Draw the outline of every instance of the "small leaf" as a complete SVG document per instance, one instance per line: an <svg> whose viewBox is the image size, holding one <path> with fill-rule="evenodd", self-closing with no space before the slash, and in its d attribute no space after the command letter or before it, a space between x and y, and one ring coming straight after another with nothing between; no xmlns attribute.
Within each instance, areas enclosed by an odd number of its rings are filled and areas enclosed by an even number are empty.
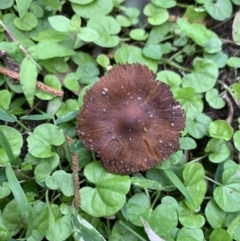
<svg viewBox="0 0 240 241"><path fill-rule="evenodd" d="M36 27L38 23L38 21L36 17L33 13L28 12L26 13L20 18L15 18L14 21L15 26L19 29L25 31L29 31Z"/></svg>
<svg viewBox="0 0 240 241"><path fill-rule="evenodd" d="M56 16L52 16L48 18L48 20L52 28L60 32L69 32L71 31L69 27L70 23L70 20L64 16L58 15Z"/></svg>
<svg viewBox="0 0 240 241"><path fill-rule="evenodd" d="M232 32L232 37L235 43L236 42L238 45L240 42L240 11L238 11L235 16L233 21Z"/></svg>
<svg viewBox="0 0 240 241"><path fill-rule="evenodd" d="M232 239L229 233L224 229L214 229L211 233L209 237L209 241L232 241Z"/></svg>
<svg viewBox="0 0 240 241"><path fill-rule="evenodd" d="M4 89L6 90L1 90L0 93L0 106L5 109L7 109L5 110L9 109L9 106L11 102L11 94L8 90Z"/></svg>
<svg viewBox="0 0 240 241"><path fill-rule="evenodd" d="M45 183L46 181L46 185L49 189L56 190L60 190L65 196L69 197L74 195L74 190L73 175L65 172L66 171L60 170L56 170L52 175L47 177ZM64 183L63 181L64 179Z"/></svg>
<svg viewBox="0 0 240 241"><path fill-rule="evenodd" d="M26 14L30 7L32 2L32 0L16 0L17 8L20 18L21 17L25 14Z"/></svg>
<svg viewBox="0 0 240 241"><path fill-rule="evenodd" d="M60 146L64 143L65 139L63 132L63 131L56 126L55 125L46 123L47 124L42 124L38 126L34 129L34 131L27 139L29 150L30 153L34 156L40 158L46 158L51 157L55 155L55 152L52 151L52 145L56 146Z"/></svg>
<svg viewBox="0 0 240 241"><path fill-rule="evenodd" d="M237 150L240 152L240 130L239 130L237 131L236 131L233 137L234 144Z"/></svg>
<svg viewBox="0 0 240 241"><path fill-rule="evenodd" d="M229 147L223 139L215 139L213 138L209 140L206 147L205 146L205 151L206 153L210 153L209 158L210 161L214 163L219 163L224 161L230 156L231 152Z"/></svg>
<svg viewBox="0 0 240 241"><path fill-rule="evenodd" d="M89 42L93 42L98 40L99 39L99 35L98 32L97 32L94 30L90 28L86 27L82 27L78 32L78 37L84 41Z"/></svg>
<svg viewBox="0 0 240 241"><path fill-rule="evenodd" d="M46 40L46 41L38 43L37 45L31 46L28 50L29 54L35 59L47 59L55 57L62 57L75 55L75 52L72 50L67 48L60 44L56 43Z"/></svg>
<svg viewBox="0 0 240 241"><path fill-rule="evenodd" d="M211 17L219 21L223 21L226 19L231 17L232 13L232 4L230 0L218 0L214 1L210 0L206 0L204 3L204 7Z"/></svg>
<svg viewBox="0 0 240 241"><path fill-rule="evenodd" d="M218 69L214 62L210 61L212 60L207 60L198 57L194 59L193 63L194 69L192 73L188 74L183 77L182 82L183 87L191 87L195 89L196 93L202 93L208 91L214 87L216 83L218 75Z"/></svg>
<svg viewBox="0 0 240 241"><path fill-rule="evenodd" d="M209 126L209 132L210 136L216 138L223 139L227 141L231 139L234 131L230 124L224 120L218 120L211 122Z"/></svg>
<svg viewBox="0 0 240 241"><path fill-rule="evenodd" d="M203 232L200 228L192 229L184 227L180 229L177 234L177 237L176 241L202 241L204 240L204 236Z"/></svg>
<svg viewBox="0 0 240 241"><path fill-rule="evenodd" d="M208 103L212 108L216 109L220 109L224 107L225 106L225 102L223 98L220 97L217 89L214 88L206 92L206 99Z"/></svg>
<svg viewBox="0 0 240 241"><path fill-rule="evenodd" d="M85 176L90 182L95 183L96 187L95 188L89 187L84 187L80 189L80 195L82 200L81 207L85 212L95 217L99 217L106 216L114 214L121 209L124 204L126 200L126 194L129 190L130 186L130 180L129 176L124 176L108 173L105 169L100 162L91 162L85 167L84 172Z"/></svg>
<svg viewBox="0 0 240 241"><path fill-rule="evenodd" d="M37 79L38 73L36 64L33 61L29 56L28 56L23 59L20 70L20 81L23 92L31 108L33 105L33 101L35 93Z"/></svg>
<svg viewBox="0 0 240 241"><path fill-rule="evenodd" d="M132 29L129 34L132 39L134 40L143 41L141 40L146 40L148 36L148 35L144 29L139 28L137 29Z"/></svg>
<svg viewBox="0 0 240 241"><path fill-rule="evenodd" d="M230 57L227 62L228 66L234 68L240 68L240 58L238 57Z"/></svg>

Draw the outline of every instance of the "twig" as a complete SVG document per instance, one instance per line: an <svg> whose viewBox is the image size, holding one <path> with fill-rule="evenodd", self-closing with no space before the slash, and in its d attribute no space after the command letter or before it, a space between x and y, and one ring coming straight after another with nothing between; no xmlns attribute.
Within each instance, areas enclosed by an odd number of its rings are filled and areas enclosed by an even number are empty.
<svg viewBox="0 0 240 241"><path fill-rule="evenodd" d="M229 124L231 124L233 119L234 111L233 105L231 101L226 92L222 95L222 98L226 101L229 108L228 112L228 116L226 120Z"/></svg>
<svg viewBox="0 0 240 241"><path fill-rule="evenodd" d="M52 94L58 96L63 96L63 91L59 90L56 89L46 85L43 83L39 81L37 81L36 87L47 93ZM0 72L3 73L3 74L8 76L13 79L18 80L19 80L19 73L16 72L8 69L2 66L0 66Z"/></svg>

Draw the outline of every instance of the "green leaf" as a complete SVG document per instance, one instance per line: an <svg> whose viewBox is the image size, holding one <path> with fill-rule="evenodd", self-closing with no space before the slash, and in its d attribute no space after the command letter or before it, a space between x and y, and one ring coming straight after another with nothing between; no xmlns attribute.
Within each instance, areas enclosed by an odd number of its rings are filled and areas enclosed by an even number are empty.
<svg viewBox="0 0 240 241"><path fill-rule="evenodd" d="M240 130L239 130L237 131L236 131L233 137L234 145L239 152L240 152Z"/></svg>
<svg viewBox="0 0 240 241"><path fill-rule="evenodd" d="M8 196L10 196L8 195L12 192L11 191L9 187L9 184L7 182L3 182L1 186L0 187L0 199L2 199Z"/></svg>
<svg viewBox="0 0 240 241"><path fill-rule="evenodd" d="M225 106L225 102L223 98L220 97L217 89L214 88L212 89L208 91L207 91L205 96L208 103L212 108L216 109L220 109L224 107Z"/></svg>
<svg viewBox="0 0 240 241"><path fill-rule="evenodd" d="M187 119L188 118L195 119L203 110L203 102L200 98L195 95L195 91L194 88L190 87L184 87L186 88L182 88L176 92L174 96L177 101L182 105L185 111Z"/></svg>
<svg viewBox="0 0 240 241"><path fill-rule="evenodd" d="M231 17L232 13L232 4L230 0L218 0L214 1L210 0L205 0L204 5L205 8L209 15L213 18L219 21L223 21L226 19Z"/></svg>
<svg viewBox="0 0 240 241"><path fill-rule="evenodd" d="M88 27L94 30L98 33L99 37L94 41L94 43L102 47L106 47L110 48L114 47L118 45L120 40L118 36L114 36L119 33L121 29L121 27L119 24L113 17L109 16L102 16L98 17L91 17L87 24Z"/></svg>
<svg viewBox="0 0 240 241"><path fill-rule="evenodd" d="M82 27L78 32L78 37L84 41L89 42L93 42L98 40L99 39L99 35L98 32L90 28L86 27Z"/></svg>
<svg viewBox="0 0 240 241"><path fill-rule="evenodd" d="M192 72L193 73L188 74L183 77L182 82L183 87L191 87L195 89L196 93L202 93L208 91L214 87L216 83L218 75L218 69L214 62L210 60L203 59L198 57L196 57L193 62L193 66L194 68Z"/></svg>
<svg viewBox="0 0 240 241"><path fill-rule="evenodd" d="M16 0L17 8L20 18L21 17L28 12L29 9L31 5L32 1L33 0Z"/></svg>
<svg viewBox="0 0 240 241"><path fill-rule="evenodd" d="M0 157L1 155L0 162L0 166L5 166L6 164L14 162L14 159L18 157L20 155L22 146L23 146L23 140L22 136L17 130L13 128L8 126L0 125Z"/></svg>
<svg viewBox="0 0 240 241"><path fill-rule="evenodd" d="M28 102L31 107L33 106L33 101L35 93L37 79L38 73L36 64L33 61L30 57L31 56L26 56L23 60L21 65L20 72L20 81L23 92Z"/></svg>
<svg viewBox="0 0 240 241"><path fill-rule="evenodd" d="M83 240L100 241L105 241L104 237L86 220L80 216L77 212L74 212L71 216L71 224L73 232L73 235L76 240L80 240L85 241Z"/></svg>
<svg viewBox="0 0 240 241"><path fill-rule="evenodd" d="M178 18L177 23L184 34L190 38L192 38L195 43L204 48L204 52L205 51L209 53L213 53L221 51L222 42L221 41L217 35L212 31L206 28L204 25L195 23L191 24L187 21L183 19Z"/></svg>
<svg viewBox="0 0 240 241"><path fill-rule="evenodd" d="M232 85L233 95L235 99L240 100L240 83L235 83Z"/></svg>
<svg viewBox="0 0 240 241"><path fill-rule="evenodd" d="M33 133L27 138L28 145L30 154L31 154L36 157L41 158L46 158L54 156L55 154L52 149L52 145L55 146L59 146L63 144L65 140L64 136L63 131L56 126L52 124L45 123L40 125L35 128Z"/></svg>
<svg viewBox="0 0 240 241"><path fill-rule="evenodd" d="M193 137L197 139L201 139L203 137L208 134L208 129L209 125L211 122L212 121L210 117L209 117L203 113L199 113L194 119L188 118L186 118L186 129L188 133L189 134Z"/></svg>
<svg viewBox="0 0 240 241"><path fill-rule="evenodd" d="M48 18L48 20L52 28L60 32L71 32L71 29L69 28L70 24L71 21L67 18L64 16L59 15L57 16L52 16ZM80 25L79 26L80 28Z"/></svg>
<svg viewBox="0 0 240 241"><path fill-rule="evenodd" d="M234 68L240 68L240 58L238 57L230 57L227 62L228 66Z"/></svg>
<svg viewBox="0 0 240 241"><path fill-rule="evenodd" d="M204 181L205 174L203 166L199 163L194 162L186 165L183 171L183 174L184 184L189 192L193 200L194 204L194 205L187 200L185 200L186 205L191 209L193 210L199 207L203 201L205 195L207 190L207 186L205 180Z"/></svg>
<svg viewBox="0 0 240 241"><path fill-rule="evenodd" d="M65 172L66 171L60 170L56 170L52 175L47 177L45 182L47 187L52 190L60 190L65 196L69 197L74 195L74 190L73 175ZM64 183L63 181L64 179Z"/></svg>
<svg viewBox="0 0 240 241"><path fill-rule="evenodd" d="M152 3L157 6L163 8L171 8L175 6L176 6L176 1L172 0L164 1L166 0L151 0Z"/></svg>
<svg viewBox="0 0 240 241"><path fill-rule="evenodd" d="M59 162L59 156L56 154L52 157L41 159L40 160L40 164L37 165L34 170L34 175L37 181L40 182L45 182L46 178L50 176L51 172L58 166Z"/></svg>
<svg viewBox="0 0 240 241"><path fill-rule="evenodd" d="M188 200L189 203L194 206L194 202L192 197L187 189L181 181L174 172L170 169L165 169L164 171L165 173L176 187L178 188L181 193L185 196L186 200Z"/></svg>
<svg viewBox="0 0 240 241"><path fill-rule="evenodd" d="M224 229L216 229L212 231L209 238L209 241L232 241L232 239L229 233Z"/></svg>
<svg viewBox="0 0 240 241"><path fill-rule="evenodd" d="M0 8L1 10L6 9L7 9L13 6L14 2L14 0L6 0L8 1L4 0L0 0Z"/></svg>
<svg viewBox="0 0 240 241"><path fill-rule="evenodd" d="M165 71L161 71L157 73L157 77L156 79L167 84L172 88L170 89L174 89L179 86L180 86L181 82L181 78L180 75L172 71L168 70L163 70Z"/></svg>
<svg viewBox="0 0 240 241"><path fill-rule="evenodd" d="M204 52L204 59L208 59L213 61L217 66L219 68L223 68L227 64L228 58L227 54L223 53L225 52L220 51L219 52L213 53L212 54Z"/></svg>
<svg viewBox="0 0 240 241"><path fill-rule="evenodd" d="M139 28L137 29L132 29L129 34L132 39L134 40L143 41L141 40L146 40L148 36L148 35L144 29Z"/></svg>
<svg viewBox="0 0 240 241"><path fill-rule="evenodd" d="M180 148L184 150L191 150L196 148L197 146L196 142L195 141L195 140L190 137L181 137L179 141L180 145Z"/></svg>
<svg viewBox="0 0 240 241"><path fill-rule="evenodd" d="M163 188L161 184L155 181L146 179L144 178L135 177L131 177L131 184L139 187L144 188L155 190L162 190Z"/></svg>
<svg viewBox="0 0 240 241"><path fill-rule="evenodd" d="M63 82L65 87L72 91L78 91L80 87L78 81L82 76L82 74L80 73L73 72L75 73L70 73L65 76L67 77L65 77Z"/></svg>
<svg viewBox="0 0 240 241"><path fill-rule="evenodd" d="M147 58L142 54L142 50L140 48L133 46L121 46L114 54L114 58L117 63L121 64L130 63L130 64L138 62L147 66L154 72L156 72L157 68L157 61Z"/></svg>
<svg viewBox="0 0 240 241"><path fill-rule="evenodd" d="M191 209L189 209L187 205L186 205L184 201L180 201L178 208L178 211L179 221L184 227L191 228L201 228L205 223L205 219L202 215L197 213Z"/></svg>
<svg viewBox="0 0 240 241"><path fill-rule="evenodd" d="M29 31L36 27L38 23L38 21L34 14L28 12L23 15L23 16L19 18L15 18L14 21L15 26L19 29L25 31Z"/></svg>
<svg viewBox="0 0 240 241"><path fill-rule="evenodd" d="M108 57L106 55L102 54L98 55L98 56L96 60L98 64L105 68L106 68L110 65L110 61Z"/></svg>
<svg viewBox="0 0 240 241"><path fill-rule="evenodd" d="M11 94L8 90L4 89L5 90L0 90L0 106L5 109L7 109L5 110L9 109L9 106L11 102Z"/></svg>
<svg viewBox="0 0 240 241"><path fill-rule="evenodd" d="M122 176L114 174L108 173L105 169L100 162L91 162L84 168L84 173L89 182L96 184L96 188L88 187L84 187L80 189L80 195L82 200L81 207L85 212L95 217L99 217L106 216L114 214L121 209L124 204L126 200L126 195L129 190L130 186L130 180L129 176Z"/></svg>
<svg viewBox="0 0 240 241"><path fill-rule="evenodd" d="M239 164L234 166L224 168L224 170L222 176L222 186L219 186L215 188L213 195L216 202L221 209L226 212L236 212L240 211L240 205L239 201L240 197L239 174Z"/></svg>
<svg viewBox="0 0 240 241"><path fill-rule="evenodd" d="M55 57L60 57L71 56L75 55L75 52L72 50L67 48L60 44L56 43L46 40L46 41L38 43L37 45L33 46L28 49L29 54L35 59L47 59Z"/></svg>
<svg viewBox="0 0 240 241"><path fill-rule="evenodd" d="M204 240L204 236L203 232L200 228L192 229L184 227L182 228L178 231L178 232L176 241L202 241Z"/></svg>
<svg viewBox="0 0 240 241"><path fill-rule="evenodd" d="M148 18L148 22L153 25L160 25L167 21L169 16L169 14L167 10L162 8L158 7L155 5L151 3L148 3L144 8L143 12Z"/></svg>
<svg viewBox="0 0 240 241"><path fill-rule="evenodd" d="M208 153L210 153L209 158L210 161L214 163L218 163L222 162L228 158L230 156L231 152L229 147L223 139L215 139L213 138L209 140L205 148L205 152Z"/></svg>
<svg viewBox="0 0 240 241"><path fill-rule="evenodd" d="M227 141L231 139L234 132L233 128L231 126L227 121L223 120L218 120L211 122L209 126L209 132L210 136L216 138L223 139Z"/></svg>
<svg viewBox="0 0 240 241"><path fill-rule="evenodd" d="M70 1L72 2L71 5L74 12L78 15L84 18L88 18L99 17L105 15L106 15L111 12L113 8L113 4L112 0L94 0L87 4L84 4L84 6L81 2L79 5L79 1Z"/></svg>
<svg viewBox="0 0 240 241"><path fill-rule="evenodd" d="M215 229L218 228L224 227L227 222L227 213L222 210L216 203L213 198L207 203L207 205L205 209L205 214L208 222L211 226L211 227Z"/></svg>
<svg viewBox="0 0 240 241"><path fill-rule="evenodd" d="M232 37L235 43L236 42L238 45L240 41L240 11L238 11L235 16L233 21L233 25L232 28L233 29L232 33Z"/></svg>

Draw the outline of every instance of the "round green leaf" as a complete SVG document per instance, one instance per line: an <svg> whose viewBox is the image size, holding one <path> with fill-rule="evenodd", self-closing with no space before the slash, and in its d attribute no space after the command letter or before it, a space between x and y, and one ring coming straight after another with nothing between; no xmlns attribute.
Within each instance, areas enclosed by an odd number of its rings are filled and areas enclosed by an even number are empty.
<svg viewBox="0 0 240 241"><path fill-rule="evenodd" d="M234 167L230 167L225 169L223 172L222 177L222 181L223 185L221 186L216 187L214 191L214 199L218 205L223 211L228 212L236 212L240 211L240 201L239 203L240 198L240 194L239 175L239 165L235 165Z"/></svg>
<svg viewBox="0 0 240 241"><path fill-rule="evenodd" d="M97 40L99 38L99 34L94 30L90 28L86 27L82 27L78 32L77 36L84 41L88 42L92 42Z"/></svg>
<svg viewBox="0 0 240 241"><path fill-rule="evenodd" d="M234 68L240 68L240 58L238 57L230 57L227 62L228 66Z"/></svg>
<svg viewBox="0 0 240 241"><path fill-rule="evenodd" d="M70 25L70 21L67 17L59 15L55 16L52 16L48 18L48 20L52 28L60 32L69 32L71 31L69 27Z"/></svg>
<svg viewBox="0 0 240 241"><path fill-rule="evenodd" d="M65 139L63 131L56 126L55 125L46 123L47 124L42 124L38 126L34 129L34 131L27 139L30 154L31 154L36 157L41 158L46 158L54 156L55 154L52 149L52 145L56 146L60 146L64 143Z"/></svg>
<svg viewBox="0 0 240 241"><path fill-rule="evenodd" d="M97 32L99 36L94 42L96 44L102 47L114 47L118 45L120 40L118 36L114 36L120 32L121 28L120 24L112 17L110 16L100 16L98 17L93 17L88 21L87 26Z"/></svg>
<svg viewBox="0 0 240 241"><path fill-rule="evenodd" d="M233 95L235 99L240 100L240 83L235 83L232 85Z"/></svg>
<svg viewBox="0 0 240 241"><path fill-rule="evenodd" d="M67 74L66 77L65 77L63 82L65 87L72 91L78 91L80 86L79 87L79 83L78 80L83 76L79 73L74 72Z"/></svg>
<svg viewBox="0 0 240 241"><path fill-rule="evenodd" d="M144 29L139 28L137 29L132 29L129 34L132 39L140 41L143 40L147 39L148 35Z"/></svg>
<svg viewBox="0 0 240 241"><path fill-rule="evenodd" d="M11 100L11 94L8 90L4 89L5 90L1 90L0 93L0 107L1 107L7 110L9 109L9 107Z"/></svg>
<svg viewBox="0 0 240 241"><path fill-rule="evenodd" d="M237 131L236 131L233 137L234 144L237 150L240 152L240 130L239 130Z"/></svg>
<svg viewBox="0 0 240 241"><path fill-rule="evenodd" d="M210 161L214 163L218 163L222 162L228 158L230 156L231 152L229 147L223 139L215 139L213 138L209 140L205 149L206 154L207 153L210 153L209 158Z"/></svg>
<svg viewBox="0 0 240 241"><path fill-rule="evenodd" d="M113 7L113 1L111 0L94 0L87 4L84 4L84 6L81 2L79 5L79 1L71 1L72 3L72 8L75 13L84 18L90 18L97 17L101 16L106 15L112 11Z"/></svg>
<svg viewBox="0 0 240 241"><path fill-rule="evenodd" d="M219 68L223 68L227 64L228 58L227 54L223 53L225 52L220 51L215 53L209 54L211 53L204 52L204 58L207 59L212 60L218 67Z"/></svg>
<svg viewBox="0 0 240 241"><path fill-rule="evenodd" d="M22 146L23 146L23 139L21 134L15 129L11 127L3 125L0 125L0 128L3 133L7 139L12 150L14 157L18 157L20 155ZM9 158L4 148L0 145L0 166L7 164L14 160L9 160Z"/></svg>
<svg viewBox="0 0 240 241"><path fill-rule="evenodd" d="M204 235L202 230L198 228L194 229L191 229L189 228L184 227L180 229L177 235L177 237L176 241L203 241L204 239Z"/></svg>
<svg viewBox="0 0 240 241"><path fill-rule="evenodd" d="M25 31L29 31L36 27L38 23L38 21L34 14L29 12L25 13L21 18L15 18L14 21L15 26L19 29Z"/></svg>
<svg viewBox="0 0 240 241"><path fill-rule="evenodd" d="M167 84L172 88L177 87L181 84L181 77L176 73L172 71L166 70L162 71L161 71L157 73L157 80L158 80Z"/></svg>
<svg viewBox="0 0 240 241"><path fill-rule="evenodd" d="M181 224L185 227L190 228L201 228L205 223L205 218L201 215L188 208L184 202L185 201L181 201L179 204L178 211L179 220Z"/></svg>
<svg viewBox="0 0 240 241"><path fill-rule="evenodd" d="M110 65L110 61L108 57L106 55L102 54L98 55L98 56L96 60L98 63L100 65L105 68L106 68Z"/></svg>
<svg viewBox="0 0 240 241"><path fill-rule="evenodd" d="M167 10L162 8L157 7L157 6L152 3L150 3L145 6L143 11L146 16L148 16L148 22L153 25L158 25L162 24L168 20L169 14Z"/></svg>
<svg viewBox="0 0 240 241"><path fill-rule="evenodd" d="M8 196L10 196L8 195L12 192L11 191L7 182L3 182L1 186L0 187L0 199L2 199Z"/></svg>
<svg viewBox="0 0 240 241"><path fill-rule="evenodd" d="M175 6L176 6L176 1L172 0L164 1L166 0L152 0L151 2L155 5L162 8L171 8Z"/></svg>
<svg viewBox="0 0 240 241"><path fill-rule="evenodd" d="M216 229L212 231L209 238L209 241L232 241L232 239L230 235L226 230L222 229Z"/></svg>
<svg viewBox="0 0 240 241"><path fill-rule="evenodd" d="M207 205L205 209L205 213L207 220L213 229L214 228L219 228L224 227L227 221L227 213L222 210L216 203L213 198L207 203Z"/></svg>
<svg viewBox="0 0 240 241"><path fill-rule="evenodd" d="M186 129L189 134L193 137L197 139L199 139L208 134L208 129L209 125L211 122L212 121L210 117L209 117L203 113L199 113L195 118L196 119L186 118Z"/></svg>
<svg viewBox="0 0 240 241"><path fill-rule="evenodd" d="M211 122L209 126L209 132L210 136L216 138L223 139L227 141L231 139L234 132L233 128L231 126L227 121L223 120L218 120Z"/></svg>
<svg viewBox="0 0 240 241"><path fill-rule="evenodd" d="M62 170L57 170L59 171L55 171L52 175L47 177L45 182L47 187L52 190L60 190L64 195L69 197L74 195L74 187L73 178L72 174L66 173L66 172Z"/></svg>
<svg viewBox="0 0 240 241"><path fill-rule="evenodd" d="M222 21L230 17L231 17L232 13L232 4L230 0L218 0L214 1L210 0L206 0L204 3L204 7L211 17L219 21Z"/></svg>
<svg viewBox="0 0 240 241"><path fill-rule="evenodd" d="M197 146L196 142L195 141L195 140L190 137L181 137L179 141L180 145L180 148L184 150L191 150L196 148Z"/></svg>
<svg viewBox="0 0 240 241"><path fill-rule="evenodd" d="M225 106L225 102L224 99L219 96L218 90L214 88L205 93L207 94L205 96L208 103L212 108L216 109L220 109L224 107Z"/></svg>
<svg viewBox="0 0 240 241"><path fill-rule="evenodd" d="M142 227L143 225L140 218L141 217L145 219L150 215L151 210L150 208L151 206L149 198L143 193L138 193L134 195L128 200L127 206L127 210L128 220L132 223L137 226Z"/></svg>
<svg viewBox="0 0 240 241"><path fill-rule="evenodd" d="M126 196L125 196L128 192L130 188L130 180L129 176L122 176L114 174L108 173L107 171L100 162L91 162L85 167L84 172L85 175L88 180L96 185L95 188L89 187L84 187L80 189L81 203L81 208L87 213L95 217L99 217L111 215L115 213L121 209L124 204L126 200Z"/></svg>
<svg viewBox="0 0 240 241"><path fill-rule="evenodd" d="M217 80L218 74L218 69L214 62L210 61L212 60L207 60L198 57L194 59L193 64L194 68L192 72L193 73L188 74L183 77L182 82L183 87L191 87L195 89L196 93L202 93L207 91L211 89L215 86Z"/></svg>
<svg viewBox="0 0 240 241"><path fill-rule="evenodd" d="M12 7L14 3L14 0L0 0L0 9L6 9Z"/></svg>
<svg viewBox="0 0 240 241"><path fill-rule="evenodd" d="M130 63L130 64L138 62L147 66L154 72L156 72L157 68L157 61L147 58L142 54L142 49L134 46L122 46L115 52L114 57L115 61L118 63L123 64Z"/></svg>
<svg viewBox="0 0 240 241"><path fill-rule="evenodd" d="M34 170L34 175L35 177L38 182L45 182L46 179L57 166L59 163L59 156L55 153L56 154L52 157L46 158L40 160L40 164L38 164Z"/></svg>

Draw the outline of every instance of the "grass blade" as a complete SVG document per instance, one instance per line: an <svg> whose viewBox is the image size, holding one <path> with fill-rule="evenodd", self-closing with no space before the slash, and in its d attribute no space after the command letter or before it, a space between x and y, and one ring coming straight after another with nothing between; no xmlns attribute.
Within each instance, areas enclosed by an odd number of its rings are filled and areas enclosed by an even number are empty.
<svg viewBox="0 0 240 241"><path fill-rule="evenodd" d="M194 206L194 202L190 194L184 185L175 173L169 168L170 169L165 169L163 170L168 177L172 182L179 190L189 202L190 203Z"/></svg>
<svg viewBox="0 0 240 241"><path fill-rule="evenodd" d="M21 186L18 181L14 172L10 164L8 164L5 170L9 186L16 201L18 205L18 207L21 213L25 218L27 222L28 226L28 232L27 230L28 235L30 235L32 231L33 227L33 219L32 208ZM0 144L5 150L11 162L13 162L15 158L12 151L11 147L6 137L1 129L0 130Z"/></svg>

